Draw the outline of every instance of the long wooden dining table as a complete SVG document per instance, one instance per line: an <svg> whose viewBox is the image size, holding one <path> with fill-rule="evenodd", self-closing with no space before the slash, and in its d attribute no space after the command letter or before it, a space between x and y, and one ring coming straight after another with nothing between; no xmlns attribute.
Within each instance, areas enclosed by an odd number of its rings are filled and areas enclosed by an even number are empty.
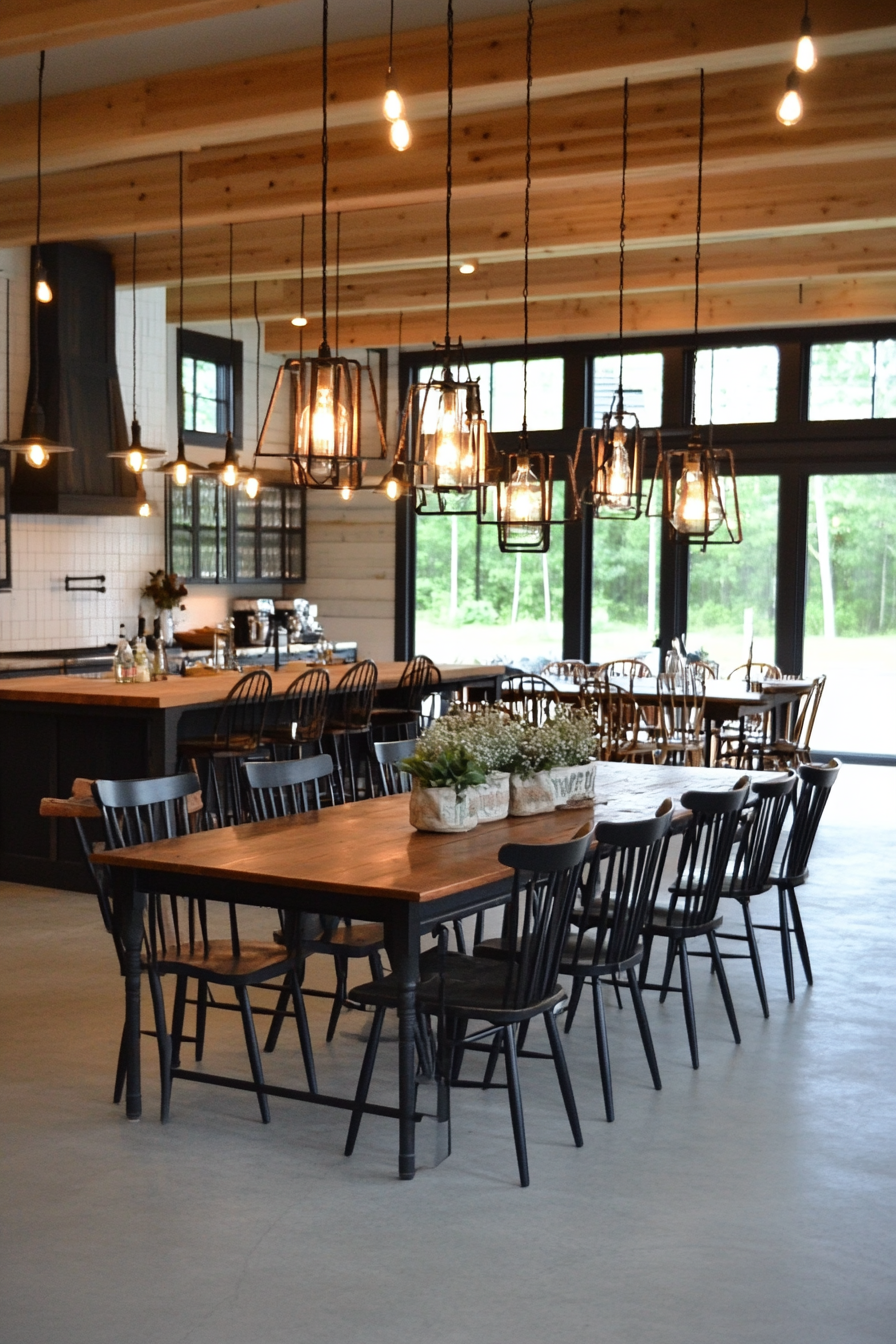
<svg viewBox="0 0 896 1344"><path fill-rule="evenodd" d="M420 937L444 922L474 914L501 901L509 887L510 872L497 858L505 842L552 843L570 839L591 816L587 809L565 810L483 824L464 834L419 833L408 821L408 795L372 799L287 818L209 831L94 855L93 862L109 868L115 914L125 947L125 985L127 1081L125 1110L129 1119L138 1120L142 1112L140 1059L141 957L146 893L154 892L289 911L303 911L382 922L390 964L399 986L399 1107L369 1106L367 1110L399 1120L399 1176L411 1180L415 1167L415 1047L415 990L419 976ZM738 774L729 770L601 762L597 766L593 821L651 816L667 796L677 803L688 788L730 789ZM266 1085L268 1093L350 1110L352 1099Z"/></svg>

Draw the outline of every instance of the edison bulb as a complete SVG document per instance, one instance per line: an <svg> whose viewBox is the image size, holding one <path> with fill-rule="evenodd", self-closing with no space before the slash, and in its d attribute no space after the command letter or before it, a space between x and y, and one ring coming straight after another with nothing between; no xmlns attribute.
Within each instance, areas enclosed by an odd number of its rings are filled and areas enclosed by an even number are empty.
<svg viewBox="0 0 896 1344"><path fill-rule="evenodd" d="M397 500L401 492L399 482L393 478L387 483L386 492L388 498L393 501Z"/></svg>
<svg viewBox="0 0 896 1344"><path fill-rule="evenodd" d="M400 152L404 151L410 146L412 138L411 130L408 122L402 118L392 123L390 127L389 136L390 143L394 149Z"/></svg>
<svg viewBox="0 0 896 1344"><path fill-rule="evenodd" d="M539 479L532 470L528 458L520 458L510 482L506 488L504 513L507 526L507 540L517 544L537 544L541 537L541 524L542 494Z"/></svg>
<svg viewBox="0 0 896 1344"><path fill-rule="evenodd" d="M434 468L434 484L446 488L456 487L459 483L461 454L459 412L459 400L456 388L449 386L441 391L438 414L432 445L432 464Z"/></svg>
<svg viewBox="0 0 896 1344"><path fill-rule="evenodd" d="M307 326L307 318L302 314L291 319L291 324L296 327L303 327Z"/></svg>
<svg viewBox="0 0 896 1344"><path fill-rule="evenodd" d="M785 126L795 125L801 118L803 114L803 104L799 92L795 89L787 89L776 110L777 119Z"/></svg>
<svg viewBox="0 0 896 1344"><path fill-rule="evenodd" d="M605 482L606 508L617 510L624 510L631 507L632 483L632 475L631 464L627 450L627 436L624 426L618 425L614 428L611 460L605 469Z"/></svg>
<svg viewBox="0 0 896 1344"><path fill-rule="evenodd" d="M817 53L811 37L808 33L803 33L799 39L796 50L795 63L797 69L804 73L812 71L817 64Z"/></svg>
<svg viewBox="0 0 896 1344"><path fill-rule="evenodd" d="M223 484L228 487L232 487L236 485L238 480L238 468L236 463L230 462L226 462L223 467L220 474L220 478Z"/></svg>
<svg viewBox="0 0 896 1344"><path fill-rule="evenodd" d="M141 449L134 447L129 450L126 456L125 460L127 468L136 475L143 470L145 463L144 455Z"/></svg>
<svg viewBox="0 0 896 1344"><path fill-rule="evenodd" d="M383 108L383 114L386 120L393 123L405 119L405 104L401 95L396 89L388 89L384 97Z"/></svg>
<svg viewBox="0 0 896 1344"><path fill-rule="evenodd" d="M53 294L50 286L45 278L39 278L36 283L35 290L35 296L38 302L45 304L51 302L53 298Z"/></svg>
<svg viewBox="0 0 896 1344"><path fill-rule="evenodd" d="M189 480L189 469L185 461L176 461L173 469L172 476L175 484L180 487L186 486Z"/></svg>
<svg viewBox="0 0 896 1344"><path fill-rule="evenodd" d="M342 499L347 502L351 500L353 493L351 487L344 485L340 490L340 494Z"/></svg>
<svg viewBox="0 0 896 1344"><path fill-rule="evenodd" d="M250 500L256 499L259 491L259 479L253 475L250 475L245 482L245 493Z"/></svg>
<svg viewBox="0 0 896 1344"><path fill-rule="evenodd" d="M50 459L50 455L40 443L34 442L28 446L25 455L26 459L31 466L38 469L46 466Z"/></svg>
<svg viewBox="0 0 896 1344"><path fill-rule="evenodd" d="M146 518L151 516L151 507L148 501L145 501L140 504L138 512L140 517Z"/></svg>
<svg viewBox="0 0 896 1344"><path fill-rule="evenodd" d="M685 535L712 535L720 526L723 516L721 485L715 474L711 475L708 493L699 454L687 453L685 458L680 479L676 486L672 523L676 531Z"/></svg>

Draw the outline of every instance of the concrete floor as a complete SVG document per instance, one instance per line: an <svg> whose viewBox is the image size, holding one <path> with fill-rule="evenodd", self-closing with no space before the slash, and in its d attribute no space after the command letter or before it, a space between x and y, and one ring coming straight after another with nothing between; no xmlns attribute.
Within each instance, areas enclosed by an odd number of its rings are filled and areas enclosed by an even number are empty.
<svg viewBox="0 0 896 1344"><path fill-rule="evenodd" d="M145 1044L146 1118L134 1126L110 1100L121 1013L121 986L94 901L84 896L6 885L2 890L3 1200L1 1344L293 1344L534 1344L542 1340L678 1344L892 1344L896 1337L896 1202L894 829L896 771L846 766L827 810L803 904L817 982L787 1003L775 934L763 934L772 1018L763 1021L747 964L730 970L744 1043L735 1048L707 963L695 963L702 1068L691 1071L679 998L648 1004L665 1088L653 1092L630 1009L609 1016L618 1120L603 1121L590 1016L582 1011L567 1042L586 1144L573 1148L550 1064L529 1060L521 1066L533 1186L519 1189L505 1093L455 1094L452 1157L408 1184L395 1179L395 1125L367 1117L353 1159L343 1159L344 1114L272 1099L273 1124L261 1126L253 1096L175 1082L171 1125L159 1126L152 1041ZM354 1087L366 1019L347 1012L331 1048L323 1043L326 1001L311 999L312 1025L321 1083L329 1091ZM207 1066L213 1070L246 1070L236 1014L211 1014ZM287 1032L266 1066L271 1081L295 1082L301 1069L297 1043ZM394 1044L382 1046L375 1090L383 1100L392 1096ZM328 975L319 957L310 983Z"/></svg>

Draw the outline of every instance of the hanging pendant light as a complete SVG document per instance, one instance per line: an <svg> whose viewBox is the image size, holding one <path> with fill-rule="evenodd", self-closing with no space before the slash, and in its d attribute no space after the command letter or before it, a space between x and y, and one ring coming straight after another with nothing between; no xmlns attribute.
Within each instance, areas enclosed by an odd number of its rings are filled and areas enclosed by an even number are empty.
<svg viewBox="0 0 896 1344"><path fill-rule="evenodd" d="M386 90L383 102L383 116L389 124L389 141L393 148L401 153L409 147L412 140L412 134L407 118L404 100L396 86L393 64L394 8L394 0L390 0L389 45L389 58L386 79Z"/></svg>
<svg viewBox="0 0 896 1344"><path fill-rule="evenodd" d="M394 462L380 486L389 498L396 499L407 489L413 490L415 511L419 514L479 514L479 495L489 479L497 476L497 456L482 409L479 381L473 378L462 341L452 342L450 333L452 261L451 219L453 175L453 1L447 0L447 64L446 183L445 344L433 344L441 359L426 381L413 383L408 389L403 410Z"/></svg>
<svg viewBox="0 0 896 1344"><path fill-rule="evenodd" d="M228 276L229 312L230 368L231 383L228 401L229 425L225 442L225 454L223 460L212 468L223 486L229 488L235 487L241 479L239 455L233 434L234 399L232 381L234 341L233 306L233 223L229 227L229 272Z"/></svg>
<svg viewBox="0 0 896 1344"><path fill-rule="evenodd" d="M301 220L300 263L300 313L291 319L291 324L299 328L307 327L307 318L305 314L305 217L303 213Z"/></svg>
<svg viewBox="0 0 896 1344"><path fill-rule="evenodd" d="M165 450L145 447L142 443L140 424L137 417L137 340L136 285L137 237L136 231L133 235L132 250L132 401L133 411L131 429L131 439L128 448L110 451L107 457L124 461L129 471L139 476L146 467L153 465L153 461L166 457ZM143 516L149 516L149 513L142 513L143 505L149 511L149 504L145 500L145 489L144 499L138 511Z"/></svg>
<svg viewBox="0 0 896 1344"><path fill-rule="evenodd" d="M812 29L811 20L809 14L809 0L805 0L804 13L800 27L800 35L797 45L794 62L796 69L803 73L808 73L815 69L817 62L817 52L811 35Z"/></svg>
<svg viewBox="0 0 896 1344"><path fill-rule="evenodd" d="M785 126L789 127L798 123L803 116L804 106L800 91L801 83L801 76L811 72L817 67L817 52L811 35L812 31L808 0L805 0L804 11L800 26L800 34L797 44L794 59L794 67L788 75L785 86L785 92L776 109L777 119Z"/></svg>
<svg viewBox="0 0 896 1344"><path fill-rule="evenodd" d="M46 52L41 51L39 65L37 137L37 202L35 260L33 276L31 324L32 352L32 397L25 416L22 437L17 439L7 439L1 446L24 457L30 467L40 469L49 463L51 456L74 452L73 447L60 444L46 435L46 418L40 402L38 321L40 306L53 301L53 295L40 254L42 203L42 94Z"/></svg>
<svg viewBox="0 0 896 1344"><path fill-rule="evenodd" d="M586 427L580 431L576 451L576 465L585 443L590 445L592 468L582 502L591 506L595 519L635 520L641 515L642 467L643 449L641 428L637 416L625 410L623 382L624 286L626 192L628 140L628 82L626 78L623 90L623 148L620 216L618 321L619 329L619 386L610 408L604 415L601 430Z"/></svg>
<svg viewBox="0 0 896 1344"><path fill-rule="evenodd" d="M661 515L668 525L672 539L682 544L699 544L705 552L707 545L739 544L743 539L732 450L713 447L711 423L708 446L704 444L701 433L696 424L696 378L692 378L691 431L686 449L664 449L659 431L656 468L647 510L652 517L651 502L654 483L661 482ZM703 169L705 118L705 77L701 68L695 265L694 348L695 366L699 332L699 320Z"/></svg>
<svg viewBox="0 0 896 1344"><path fill-rule="evenodd" d="M186 486L193 475L207 474L207 468L192 462L186 458L185 446L183 436L183 399L181 395L178 406L178 432L177 453L174 461L166 463L161 469L162 473L171 477L173 484L181 488ZM184 234L183 151L178 155L179 169L179 301L178 352L182 347L184 304Z"/></svg>

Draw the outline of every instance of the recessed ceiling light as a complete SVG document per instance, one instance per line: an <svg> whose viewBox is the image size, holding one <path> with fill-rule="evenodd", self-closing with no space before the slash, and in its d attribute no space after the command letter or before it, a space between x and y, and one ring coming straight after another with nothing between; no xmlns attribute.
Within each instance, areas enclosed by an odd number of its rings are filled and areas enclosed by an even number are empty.
<svg viewBox="0 0 896 1344"><path fill-rule="evenodd" d="M461 274L468 275L475 273L477 269L477 265L475 261L465 261L459 265L459 270Z"/></svg>
<svg viewBox="0 0 896 1344"><path fill-rule="evenodd" d="M297 327L303 327L307 325L307 318L303 316L297 316L291 319L291 324Z"/></svg>

